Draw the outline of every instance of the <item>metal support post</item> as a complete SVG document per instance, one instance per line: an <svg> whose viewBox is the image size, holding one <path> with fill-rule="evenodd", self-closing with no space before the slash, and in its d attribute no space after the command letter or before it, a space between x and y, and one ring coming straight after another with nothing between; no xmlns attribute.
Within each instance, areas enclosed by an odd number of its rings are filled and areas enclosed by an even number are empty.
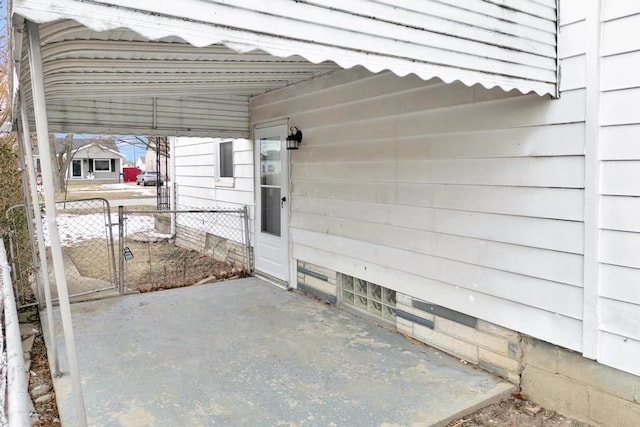
<svg viewBox="0 0 640 427"><path fill-rule="evenodd" d="M20 100L21 126L19 126L23 136L21 141L24 146L26 158L26 168L30 184L33 214L37 237L37 244L40 261L39 264L38 274L41 274L44 290L45 304L47 312L47 317L50 348L48 350L53 366L53 375L58 378L61 374L60 371L57 344L57 340L54 321L51 288L49 277L49 270L47 260L39 198L37 190L37 181L35 171L35 165L31 143L29 126L25 101L24 96L20 93Z"/></svg>
<svg viewBox="0 0 640 427"><path fill-rule="evenodd" d="M56 221L55 189L53 183L53 168L50 160L52 156L49 141L49 132L47 120L44 79L42 67L42 59L39 30L38 24L27 20L26 24L28 40L28 55L32 89L35 121L39 151L42 160L41 165L42 169L46 215L49 232L51 251L59 299L60 309L74 396L77 424L81 427L87 427L87 422L74 335L68 289L64 268L64 261L58 228Z"/></svg>
<svg viewBox="0 0 640 427"><path fill-rule="evenodd" d="M118 247L119 271L119 275L118 290L120 295L124 294L125 291L124 286L124 276L125 272L124 253L124 240L125 236L124 229L125 224L124 217L124 208L121 204L118 208L118 223L119 243Z"/></svg>

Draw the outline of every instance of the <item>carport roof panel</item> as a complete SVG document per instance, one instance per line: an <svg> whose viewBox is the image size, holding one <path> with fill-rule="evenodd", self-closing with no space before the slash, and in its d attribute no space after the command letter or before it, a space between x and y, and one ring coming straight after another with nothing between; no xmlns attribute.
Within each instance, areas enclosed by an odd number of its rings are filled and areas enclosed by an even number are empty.
<svg viewBox="0 0 640 427"><path fill-rule="evenodd" d="M109 39L135 43L128 28L146 40L183 41L195 47L223 45L236 52L251 52L259 49L277 58L302 57L314 64L330 61L346 69L360 64L373 72L389 70L401 76L413 73L424 79L437 77L446 82L458 80L468 85L481 84L486 87L498 86L506 90L516 89L524 93L555 94L557 81L556 62L556 0L513 0L505 2L488 0L450 0L445 3L434 0L413 1L409 0L355 0L347 2L336 0L293 1L289 0L228 0L137 1L121 0L99 1L67 0L14 0L13 14L42 24L72 19L93 32L87 40L104 41ZM92 35L105 32L112 34L102 39ZM118 35L119 29L124 29L122 39ZM61 42L65 36L58 34Z"/></svg>

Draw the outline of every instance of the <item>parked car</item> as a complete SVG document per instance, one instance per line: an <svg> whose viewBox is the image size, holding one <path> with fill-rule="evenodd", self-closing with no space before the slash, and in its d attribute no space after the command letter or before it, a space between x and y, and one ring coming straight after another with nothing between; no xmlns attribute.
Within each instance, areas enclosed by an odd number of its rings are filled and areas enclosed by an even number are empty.
<svg viewBox="0 0 640 427"><path fill-rule="evenodd" d="M156 185L157 183L158 175L156 171L144 171L139 173L136 177L136 184L138 185L142 184L143 186L152 185ZM162 176L160 176L159 184L162 185L163 181Z"/></svg>

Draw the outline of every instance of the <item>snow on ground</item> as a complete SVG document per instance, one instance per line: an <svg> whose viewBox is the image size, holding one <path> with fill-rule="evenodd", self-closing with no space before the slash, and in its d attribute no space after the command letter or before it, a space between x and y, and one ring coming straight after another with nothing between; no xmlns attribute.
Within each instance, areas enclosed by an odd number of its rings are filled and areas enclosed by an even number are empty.
<svg viewBox="0 0 640 427"><path fill-rule="evenodd" d="M106 239L108 235L107 217L103 214L93 214L73 215L63 214L56 217L61 244L63 246L68 246L88 240L99 238ZM126 236L136 233L143 232L151 237L167 238L167 235L158 233L154 231L154 220L153 216L147 215L137 215L128 219L125 228ZM119 236L118 218L117 214L112 214L111 219L113 239L117 240ZM43 218L43 231L46 247L50 246L49 232L47 222Z"/></svg>
<svg viewBox="0 0 640 427"><path fill-rule="evenodd" d="M154 196L157 191L155 186L140 186L133 183L88 183L72 184L68 189L70 193L77 192L116 192L120 191L127 192L135 192L145 196Z"/></svg>

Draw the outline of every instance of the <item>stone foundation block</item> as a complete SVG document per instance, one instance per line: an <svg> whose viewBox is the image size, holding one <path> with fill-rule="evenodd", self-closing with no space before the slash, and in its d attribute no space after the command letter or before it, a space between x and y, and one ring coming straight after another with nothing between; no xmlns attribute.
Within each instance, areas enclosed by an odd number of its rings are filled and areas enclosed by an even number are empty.
<svg viewBox="0 0 640 427"><path fill-rule="evenodd" d="M442 350L470 362L477 363L478 361L478 347L467 342L449 336L420 325L414 324L413 327L413 337L427 344Z"/></svg>

